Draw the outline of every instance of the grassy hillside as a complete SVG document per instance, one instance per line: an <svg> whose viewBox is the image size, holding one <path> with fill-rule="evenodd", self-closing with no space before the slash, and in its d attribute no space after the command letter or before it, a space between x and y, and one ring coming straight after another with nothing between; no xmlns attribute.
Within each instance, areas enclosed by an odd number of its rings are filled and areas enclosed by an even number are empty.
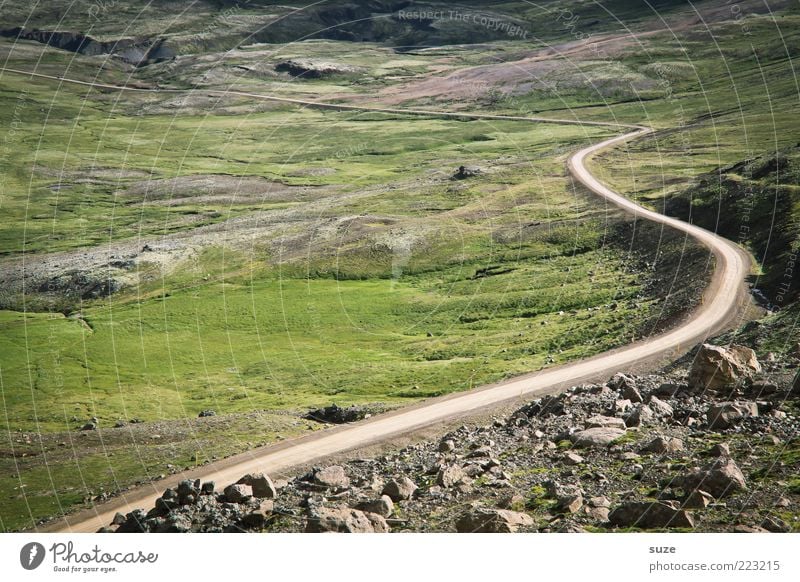
<svg viewBox="0 0 800 582"><path fill-rule="evenodd" d="M4 5L2 20L10 26L65 27L103 38L136 35L168 38L181 55L173 61L136 68L106 56L78 55L32 42L0 41L0 56L11 66L89 80L196 89L184 95L114 92L7 74L0 75L0 120L9 130L0 145L0 282L0 382L3 398L0 530L16 530L144 480L309 430L296 413L315 405L369 403L392 407L597 353L659 330L694 303L712 266L706 253L671 233L632 223L570 183L564 168L567 153L611 134L591 127L453 121L419 117L323 112L202 91L228 87L271 94L358 103L432 107L649 124L660 130L651 137L597 157L592 168L602 179L646 203L734 234L743 221L751 226L746 243L764 260L763 287L775 291L795 249L797 98L794 69L800 19L793 8L773 19L759 14L758 3L742 3L746 21L732 20L727 3L711 1L692 8L679 1L637 6L630 3L461 3L519 21L529 40L458 25L371 17L407 3L327 3L301 21L316 33L326 23L332 32L315 41L280 45L250 45L296 34L288 3L194 3L186 14L186 3L51 3L46 10ZM345 63L351 72L311 79L278 72L275 65L288 58ZM493 46L452 46L398 53L393 44L491 41ZM628 27L649 33L597 45L579 42ZM481 170L468 180L452 179L460 164ZM771 327L796 335L785 311ZM368 16L369 26L346 25L349 13ZM92 294L93 285L113 282L116 293ZM353 31L370 36L368 44L340 39ZM94 415L101 431L75 430ZM216 421L195 418L209 408L220 414ZM563 44L544 52L538 36Z"/></svg>

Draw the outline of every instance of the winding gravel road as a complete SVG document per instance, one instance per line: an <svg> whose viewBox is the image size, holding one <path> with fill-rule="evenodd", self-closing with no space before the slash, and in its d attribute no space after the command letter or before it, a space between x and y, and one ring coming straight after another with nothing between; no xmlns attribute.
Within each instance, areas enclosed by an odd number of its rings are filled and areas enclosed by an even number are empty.
<svg viewBox="0 0 800 582"><path fill-rule="evenodd" d="M174 486L184 478L211 480L223 486L236 481L245 473L262 472L275 474L337 454L382 442L457 418L507 404L515 400L527 400L593 379L603 379L618 371L659 363L682 353L735 320L748 297L744 282L752 265L750 256L735 244L708 231L644 208L608 188L592 175L585 165L588 158L598 152L651 132L650 128L622 124L541 118L363 107L321 103L232 91L202 90L207 94L234 95L334 110L397 113L467 119L502 120L602 126L628 131L624 134L580 150L569 157L568 168L573 177L594 193L635 216L671 227L696 239L712 251L716 259L716 270L701 305L685 323L670 331L594 357L465 392L429 400L417 405L350 425L342 426L263 448L168 478L126 493L93 509L67 516L39 530L63 532L93 532L110 523L116 513L151 507L166 487ZM0 69L4 72L51 79L63 82L109 89L151 92L155 90L92 83L10 69ZM161 89L157 92L186 92Z"/></svg>

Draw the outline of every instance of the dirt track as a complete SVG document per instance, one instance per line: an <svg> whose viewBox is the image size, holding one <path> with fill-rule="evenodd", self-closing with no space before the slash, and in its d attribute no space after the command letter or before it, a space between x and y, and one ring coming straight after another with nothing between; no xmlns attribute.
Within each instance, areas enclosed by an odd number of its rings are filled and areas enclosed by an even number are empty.
<svg viewBox="0 0 800 582"><path fill-rule="evenodd" d="M681 353L734 321L747 297L744 281L751 268L751 257L733 243L710 232L643 208L603 185L585 167L586 159L599 151L651 132L650 128L608 123L492 115L362 107L286 99L234 91L227 94L292 103L305 106L339 110L374 111L467 119L486 119L593 125L632 130L625 134L578 151L569 158L568 166L573 177L599 196L639 218L656 222L686 233L713 251L716 259L716 269L701 306L680 326L668 332L595 357L466 392L430 400L412 407L354 424L320 432L215 463L127 493L118 498L89 510L68 516L46 527L42 531L93 532L110 523L116 512L126 513L134 509L151 507L164 489L187 477L212 480L223 486L236 481L244 474L256 472L276 473L339 453L388 440L458 417L506 404L517 399L528 399L595 378L606 378L617 371L657 363ZM6 72L42 77L84 85L93 84L25 72L2 69ZM97 84L101 88L120 90L149 91L145 89L119 87Z"/></svg>

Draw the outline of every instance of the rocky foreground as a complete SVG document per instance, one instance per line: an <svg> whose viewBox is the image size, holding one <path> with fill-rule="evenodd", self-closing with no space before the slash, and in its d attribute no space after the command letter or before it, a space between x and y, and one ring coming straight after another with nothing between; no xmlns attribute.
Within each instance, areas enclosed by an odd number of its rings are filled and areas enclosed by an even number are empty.
<svg viewBox="0 0 800 582"><path fill-rule="evenodd" d="M213 482L185 481L164 493L153 508L116 516L112 525L100 531L133 532L393 532L564 532L678 529L700 531L773 532L800 531L800 449L797 438L800 421L800 346L787 355L763 354L763 364L749 348L703 345L690 366L643 378L619 373L604 384L576 386L560 395L532 401L504 418L495 419L487 426L462 426L434 442L417 443L385 456L352 460L342 465L317 467L290 480L272 481L267 475L248 475L219 491Z"/></svg>

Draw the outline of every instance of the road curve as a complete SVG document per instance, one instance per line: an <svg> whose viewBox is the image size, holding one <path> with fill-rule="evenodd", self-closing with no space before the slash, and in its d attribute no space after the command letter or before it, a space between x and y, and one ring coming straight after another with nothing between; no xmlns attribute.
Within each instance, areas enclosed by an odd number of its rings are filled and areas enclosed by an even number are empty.
<svg viewBox="0 0 800 582"><path fill-rule="evenodd" d="M752 263L749 255L733 243L713 233L642 207L602 184L586 167L586 160L595 153L649 133L651 129L641 126L572 120L363 107L320 103L247 93L203 90L207 94L236 95L326 109L410 114L457 118L579 124L631 130L624 134L585 148L569 156L568 168L573 177L594 193L635 216L671 227L694 238L712 251L716 260L715 272L701 305L685 323L670 331L591 358L530 374L470 391L429 400L407 408L350 425L338 427L243 454L139 488L92 509L66 516L38 530L61 532L93 532L109 524L117 511L125 513L137 508L152 507L163 490L186 478L212 480L220 484L235 483L243 474L257 472L278 473L340 453L381 442L450 420L511 402L553 392L590 379L603 378L619 370L653 363L678 354L730 324L738 314L747 294L744 282ZM116 90L154 91L150 89L122 87L73 80L10 69L0 69L5 72L41 77L77 84ZM161 89L157 92L187 92Z"/></svg>

